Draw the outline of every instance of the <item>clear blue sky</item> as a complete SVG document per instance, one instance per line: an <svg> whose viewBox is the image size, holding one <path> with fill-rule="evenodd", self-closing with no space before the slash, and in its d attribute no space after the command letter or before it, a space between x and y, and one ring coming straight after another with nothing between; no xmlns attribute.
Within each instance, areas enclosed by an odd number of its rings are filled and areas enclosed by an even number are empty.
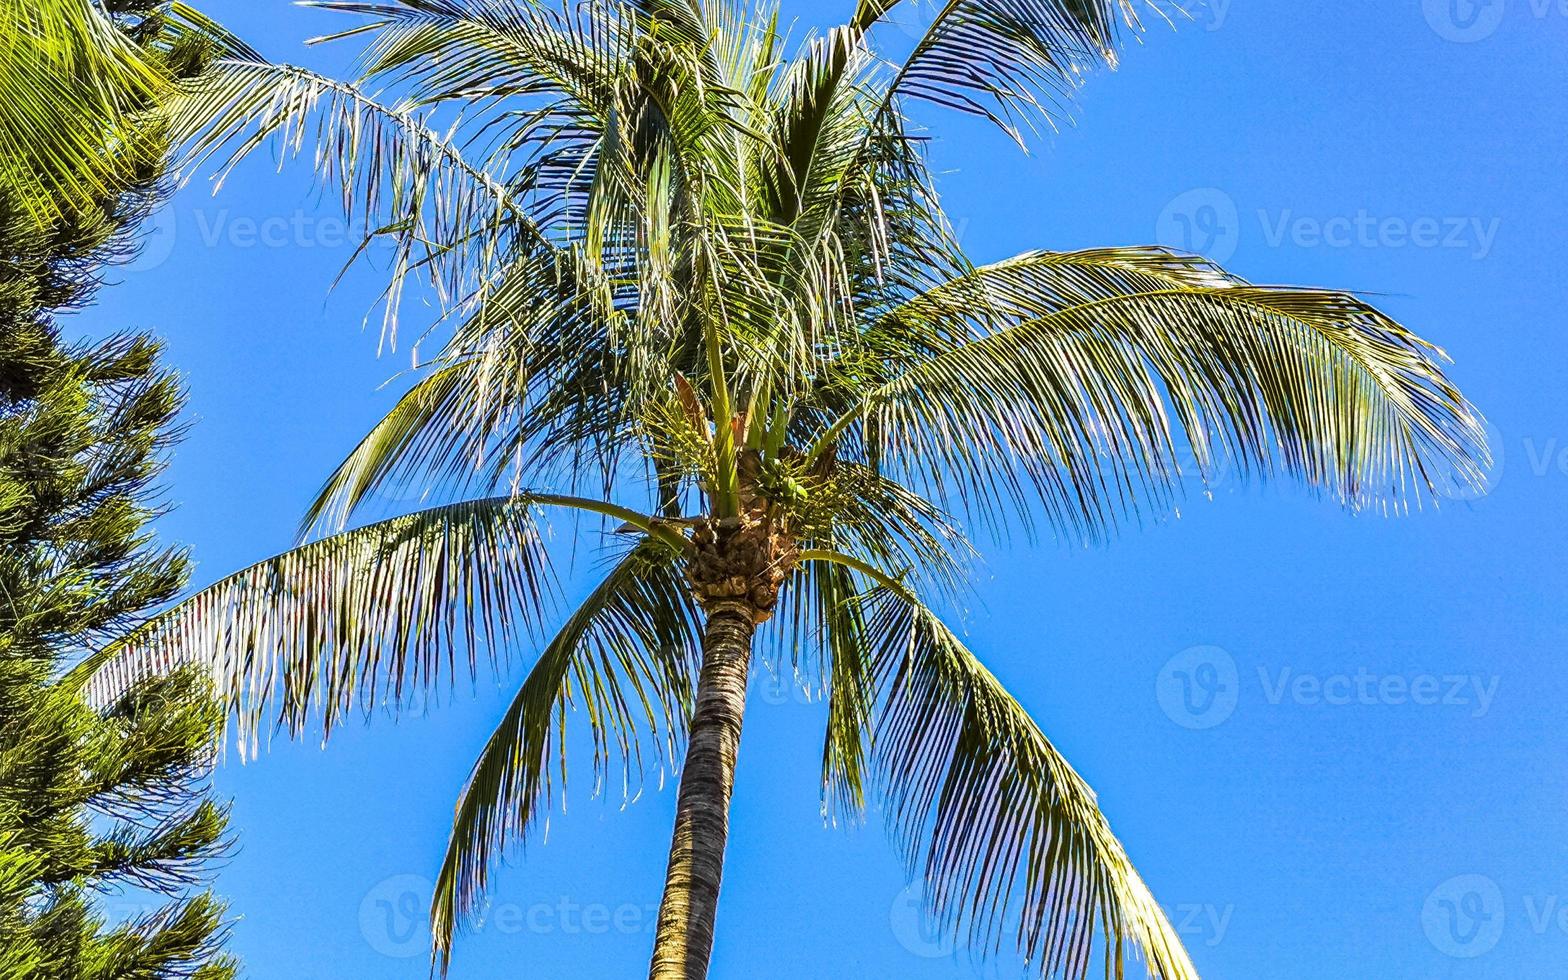
<svg viewBox="0 0 1568 980"><path fill-rule="evenodd" d="M1087 779L1207 977L1312 980L1561 976L1568 950L1568 667L1564 599L1568 576L1568 397L1564 393L1564 232L1568 218L1568 12L1541 0L1305 4L1286 0L1217 0L1176 33L1159 26L1084 92L1077 123L1027 157L938 115L943 188L973 255L1157 241L1208 250L1252 280L1342 286L1380 294L1385 307L1454 356L1454 376L1490 418L1503 464L1491 494L1397 520L1349 516L1287 487L1221 489L1168 521L1091 552L1046 545L991 552L968 637ZM162 531L195 547L203 582L284 547L311 492L392 397L377 385L406 363L406 349L377 359L375 330L359 329L378 279L365 269L327 295L346 250L332 204L318 200L302 167L279 174L248 165L215 198L200 180L178 195L143 259L80 320L81 329L148 328L167 337L169 358L189 379L193 428L169 475L175 510ZM418 718L343 731L328 748L279 742L260 762L221 770L242 847L218 881L239 919L233 946L260 980L425 977L418 922L463 775L504 706L503 691L488 685ZM715 978L951 978L980 974L924 938L901 895L906 882L874 819L862 830L824 829L817 804L822 706L761 688L750 702L713 971ZM641 976L662 878L674 793L650 792L627 808L590 800L580 775L548 838L497 876L492 916L457 948L454 977L551 979ZM301 41L342 21L272 0L208 0L204 7L274 57L342 71L346 51L304 50ZM815 1L786 11L818 23L852 6Z"/></svg>

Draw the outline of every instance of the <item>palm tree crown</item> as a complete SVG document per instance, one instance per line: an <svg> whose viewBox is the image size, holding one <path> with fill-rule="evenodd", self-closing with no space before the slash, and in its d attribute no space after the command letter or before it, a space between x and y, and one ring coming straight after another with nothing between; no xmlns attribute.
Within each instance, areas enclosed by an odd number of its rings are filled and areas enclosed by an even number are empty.
<svg viewBox="0 0 1568 980"><path fill-rule="evenodd" d="M188 28L218 39L228 54L178 105L173 123L199 158L234 159L275 138L296 150L310 140L320 169L393 250L385 327L395 341L403 286L414 275L434 286L446 315L421 336L418 380L328 480L306 523L329 534L221 582L170 611L98 677L102 687L166 661L210 659L248 738L273 716L297 731L319 712L325 724L438 683L455 662L494 659L546 627L552 560L536 521L548 507L600 515L616 561L587 599L547 638L464 787L431 914L443 968L456 926L477 907L494 857L547 807L565 718L574 708L592 730L596 769L684 757L677 824L651 975L700 978L706 971L752 635L764 622L782 661L821 678L829 707L822 761L825 807L853 816L875 797L941 923L983 949L1015 945L1043 976L1077 977L1139 959L1159 978L1196 976L1184 950L1077 774L935 611L965 582L969 528L1002 535L1040 523L1069 540L1100 540L1133 513L1168 511L1185 483L1225 465L1259 476L1287 475L1352 508L1401 508L1428 495L1436 478L1473 478L1486 459L1477 417L1439 368L1439 352L1354 295L1253 285L1200 258L1149 247L1030 253L979 266L965 257L940 205L910 113L929 103L981 116L1019 138L1053 118L1083 72L1112 62L1119 33L1139 28L1133 0L947 0L916 43L894 58L875 42L898 0L863 0L848 23L789 42L774 8L710 0L393 0L320 4L369 19L364 80L352 85L271 63L191 13ZM343 532L386 489L414 487L452 502Z"/></svg>

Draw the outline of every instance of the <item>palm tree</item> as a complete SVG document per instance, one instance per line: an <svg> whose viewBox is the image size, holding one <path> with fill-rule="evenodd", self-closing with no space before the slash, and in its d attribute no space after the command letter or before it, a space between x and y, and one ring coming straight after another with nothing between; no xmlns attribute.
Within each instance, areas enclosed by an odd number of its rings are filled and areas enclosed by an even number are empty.
<svg viewBox="0 0 1568 980"><path fill-rule="evenodd" d="M828 706L822 757L825 812L852 817L876 798L938 922L983 950L1015 946L1042 976L1078 977L1140 961L1162 979L1197 973L1081 778L937 612L963 593L973 528L1003 537L1042 525L1060 539L1099 541L1135 515L1167 513L1185 488L1225 465L1259 477L1287 476L1352 509L1401 510L1430 496L1436 479L1476 478L1486 453L1476 414L1441 371L1438 351L1359 298L1338 291L1253 285L1200 258L1151 247L1032 253L976 266L963 253L940 206L909 111L930 103L974 114L1018 137L1055 117L1082 71L1113 62L1119 34L1139 27L1132 0L948 0L912 47L894 56L876 43L898 0L862 0L849 22L790 44L773 9L708 0L386 0L322 4L369 18L364 80L353 85L266 61L237 41L176 114L196 160L231 161L268 142L304 148L392 252L384 329L395 343L403 288L412 275L437 286L444 313L416 342L417 381L329 478L304 525L324 535L212 586L170 611L95 680L99 691L170 662L208 661L235 708L242 750L275 717L296 734L318 717L327 731L357 709L398 704L538 638L540 651L463 787L431 910L437 961L446 969L455 929L479 906L497 853L529 835L563 771L567 715L585 718L600 779L681 760L676 816L650 978L704 978L712 946L733 777L754 650L821 682ZM538 521L545 510L589 515L615 561L580 606L546 634L553 562ZM415 490L447 503L346 530L380 500Z"/></svg>

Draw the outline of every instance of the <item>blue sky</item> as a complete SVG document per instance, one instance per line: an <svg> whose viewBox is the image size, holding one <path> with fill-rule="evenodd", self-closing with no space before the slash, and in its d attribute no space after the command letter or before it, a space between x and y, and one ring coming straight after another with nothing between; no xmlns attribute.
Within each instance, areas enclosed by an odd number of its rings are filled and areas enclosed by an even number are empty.
<svg viewBox="0 0 1568 980"><path fill-rule="evenodd" d="M1453 375L1491 420L1500 466L1489 493L1400 519L1349 516L1292 488L1222 485L1169 520L1090 551L1045 544L990 551L967 637L1085 777L1207 977L1315 980L1548 976L1568 958L1568 731L1563 724L1568 465L1562 242L1568 218L1568 9L1540 0L1306 4L1276 0L1215 0L1176 32L1159 26L1084 91L1076 124L1024 156L978 129L929 112L946 200L974 257L988 260L1026 249L1160 242L1207 251L1250 279L1361 289L1454 357ZM191 431L168 476L175 509L161 531L195 548L202 582L285 547L313 490L393 395L377 386L407 363L407 349L377 357L376 328L360 329L379 281L369 269L328 290L350 249L333 206L313 192L305 169L249 165L216 196L197 179L156 223L147 251L76 325L87 333L127 326L157 331L189 383ZM220 770L242 847L218 880L238 917L233 944L256 979L423 978L421 915L463 775L505 705L506 688L486 682L419 717L342 731L328 747L279 741L261 761ZM863 829L825 829L818 811L822 708L763 675L749 704L713 973L714 978L958 978L985 974L920 931L900 868L872 817ZM491 916L457 947L454 977L619 978L645 971L674 798L653 786L631 805L590 800L584 773L538 843L496 877ZM344 72L347 50L304 50L301 41L342 21L271 0L208 0L204 8L274 57ZM850 10L815 0L785 12L819 23Z"/></svg>

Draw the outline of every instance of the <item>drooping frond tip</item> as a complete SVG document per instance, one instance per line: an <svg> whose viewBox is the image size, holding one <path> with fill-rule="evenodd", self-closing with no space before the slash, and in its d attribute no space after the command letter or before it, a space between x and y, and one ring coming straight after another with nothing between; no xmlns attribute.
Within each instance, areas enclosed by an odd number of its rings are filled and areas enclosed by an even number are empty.
<svg viewBox="0 0 1568 980"><path fill-rule="evenodd" d="M443 974L449 964L454 933L483 903L491 867L510 844L523 843L551 802L553 767L564 784L567 772L564 738L568 713L579 710L587 721L593 741L596 793L614 759L621 760L622 794L631 793L630 779L645 776L644 752L651 752L661 766L672 763L691 705L698 661L697 615L676 556L663 544L646 538L620 559L545 647L469 775L458 804L449 844L435 887L431 913L434 956Z"/></svg>
<svg viewBox="0 0 1568 980"><path fill-rule="evenodd" d="M1329 290L1254 286L1201 259L1152 248L1028 253L977 270L921 295L887 315L922 336L963 336L870 391L828 431L942 503L981 521L1005 520L1041 502L1052 523L1070 539L1102 537L1128 513L1170 511L1187 478L1283 474L1353 509L1396 509L1482 479L1490 458L1480 417L1443 372L1442 353L1357 296Z"/></svg>
<svg viewBox="0 0 1568 980"><path fill-rule="evenodd" d="M929 610L888 589L877 589L865 601L865 634L875 690L869 733L876 788L892 836L906 858L911 879L922 882L929 913L943 930L979 953L1012 948L1042 977L1083 980L1102 962L1107 976L1122 977L1128 965L1140 962L1156 980L1196 980L1197 973L1174 930L1097 807L1094 794L1015 701L965 647Z"/></svg>

